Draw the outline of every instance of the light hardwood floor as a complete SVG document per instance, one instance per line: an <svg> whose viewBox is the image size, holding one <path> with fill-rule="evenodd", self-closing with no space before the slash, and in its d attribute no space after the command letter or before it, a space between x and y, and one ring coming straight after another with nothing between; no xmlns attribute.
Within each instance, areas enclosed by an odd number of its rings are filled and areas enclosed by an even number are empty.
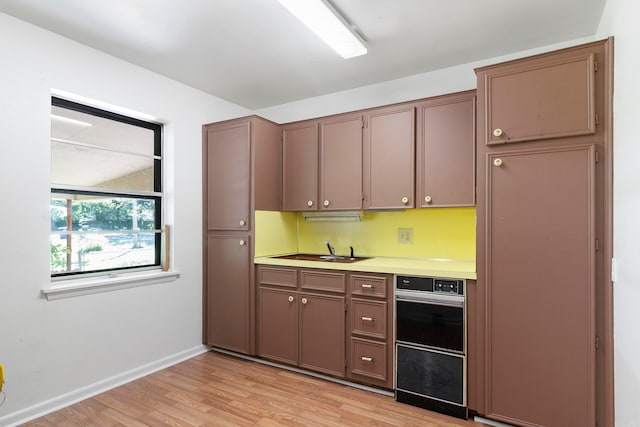
<svg viewBox="0 0 640 427"><path fill-rule="evenodd" d="M266 426L319 426L478 427L484 424L461 420L399 403L391 397L347 386L214 352L209 352L96 396L25 424L25 426L132 426Z"/></svg>

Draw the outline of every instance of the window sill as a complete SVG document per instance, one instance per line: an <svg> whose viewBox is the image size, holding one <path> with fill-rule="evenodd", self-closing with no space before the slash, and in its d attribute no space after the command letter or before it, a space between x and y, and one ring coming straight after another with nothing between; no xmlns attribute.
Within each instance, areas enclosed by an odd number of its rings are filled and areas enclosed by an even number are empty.
<svg viewBox="0 0 640 427"><path fill-rule="evenodd" d="M114 277L97 277L82 279L74 279L55 282L52 282L49 287L42 289L42 293L48 301L79 296L113 291L121 289L125 289L147 285L165 283L175 281L181 274L177 271L146 271L139 273L123 273L119 274Z"/></svg>

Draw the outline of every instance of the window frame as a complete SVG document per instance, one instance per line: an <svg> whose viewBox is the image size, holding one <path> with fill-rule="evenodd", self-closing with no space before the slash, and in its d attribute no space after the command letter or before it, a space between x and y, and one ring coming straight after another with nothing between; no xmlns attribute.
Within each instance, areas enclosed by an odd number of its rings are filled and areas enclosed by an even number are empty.
<svg viewBox="0 0 640 427"><path fill-rule="evenodd" d="M51 282L72 279L89 279L93 277L105 277L114 278L121 273L143 273L150 270L158 270L163 268L163 238L164 226L163 161L162 153L163 149L163 124L149 121L117 113L52 95L51 100L51 107L59 107L110 120L151 130L153 134L153 191L124 190L107 188L102 191L97 187L87 187L72 185L50 183L50 198L56 194L72 194L100 196L134 199L149 199L154 201L155 210L154 227L154 263L139 266L117 267L83 271L72 271L54 272L50 270ZM68 234L73 234L73 230Z"/></svg>

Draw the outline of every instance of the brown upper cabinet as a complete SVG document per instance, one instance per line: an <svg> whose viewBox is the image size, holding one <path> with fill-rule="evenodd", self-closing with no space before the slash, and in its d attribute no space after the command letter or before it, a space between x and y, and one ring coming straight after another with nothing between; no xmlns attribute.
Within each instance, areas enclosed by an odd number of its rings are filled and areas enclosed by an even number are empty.
<svg viewBox="0 0 640 427"><path fill-rule="evenodd" d="M284 126L282 139L283 143L283 211L301 211L318 210L318 121L311 121L299 122Z"/></svg>
<svg viewBox="0 0 640 427"><path fill-rule="evenodd" d="M475 205L475 90L433 98L417 103L417 147L416 176L417 186L416 193L417 207L440 207L471 206Z"/></svg>
<svg viewBox="0 0 640 427"><path fill-rule="evenodd" d="M514 63L504 66L482 69L482 79L477 83L484 86L485 100L485 121L485 136L487 145L594 134L596 130L595 91L595 77L596 67L595 54L588 52L563 56L551 61L538 59Z"/></svg>
<svg viewBox="0 0 640 427"><path fill-rule="evenodd" d="M363 169L364 209L398 209L415 207L414 200L415 170L415 109L414 104L405 104L372 110L366 113L364 126Z"/></svg>
<svg viewBox="0 0 640 427"><path fill-rule="evenodd" d="M357 210L362 209L362 139L363 118L361 114L344 114L320 120L319 125L320 129L319 136L319 153L320 157L319 166L319 190L320 210Z"/></svg>
<svg viewBox="0 0 640 427"><path fill-rule="evenodd" d="M363 120L361 114L344 114L321 119L294 123L283 126L283 211L354 210L362 209L362 134Z"/></svg>
<svg viewBox="0 0 640 427"><path fill-rule="evenodd" d="M212 230L251 230L252 210L279 210L281 202L281 160L280 131L277 125L257 117L253 117L208 125L204 127L205 151L205 188L207 229Z"/></svg>
<svg viewBox="0 0 640 427"><path fill-rule="evenodd" d="M250 125L248 121L231 123L206 128L206 140L207 160L206 166L207 186L207 224L209 230L248 230L250 226L250 179L251 175L250 152Z"/></svg>

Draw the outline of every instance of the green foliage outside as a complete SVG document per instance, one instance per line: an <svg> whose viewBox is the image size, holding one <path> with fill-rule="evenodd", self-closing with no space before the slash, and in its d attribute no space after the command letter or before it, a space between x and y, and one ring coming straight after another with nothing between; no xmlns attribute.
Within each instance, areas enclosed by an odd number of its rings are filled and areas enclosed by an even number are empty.
<svg viewBox="0 0 640 427"><path fill-rule="evenodd" d="M78 271L136 265L152 265L155 256L152 249L149 255L135 250L155 247L155 214L156 204L154 199L116 198L78 195L72 202L72 224L71 231L83 231L72 235L71 247L67 247L67 201L62 195L58 199L54 193L50 202L51 228L51 240L50 269L52 273L60 273L68 270ZM69 250L72 249L71 265L67 265Z"/></svg>
<svg viewBox="0 0 640 427"><path fill-rule="evenodd" d="M57 272L66 270L67 254L67 249L64 245L51 243L50 262L50 268L52 272Z"/></svg>
<svg viewBox="0 0 640 427"><path fill-rule="evenodd" d="M105 230L132 230L133 206L131 199L122 199L114 198L112 199L82 200L74 200L72 210L72 230L79 230L90 228ZM140 230L154 230L154 222L155 202L151 199L136 199L136 204L137 225ZM66 199L51 199L51 226L53 232L66 226Z"/></svg>

